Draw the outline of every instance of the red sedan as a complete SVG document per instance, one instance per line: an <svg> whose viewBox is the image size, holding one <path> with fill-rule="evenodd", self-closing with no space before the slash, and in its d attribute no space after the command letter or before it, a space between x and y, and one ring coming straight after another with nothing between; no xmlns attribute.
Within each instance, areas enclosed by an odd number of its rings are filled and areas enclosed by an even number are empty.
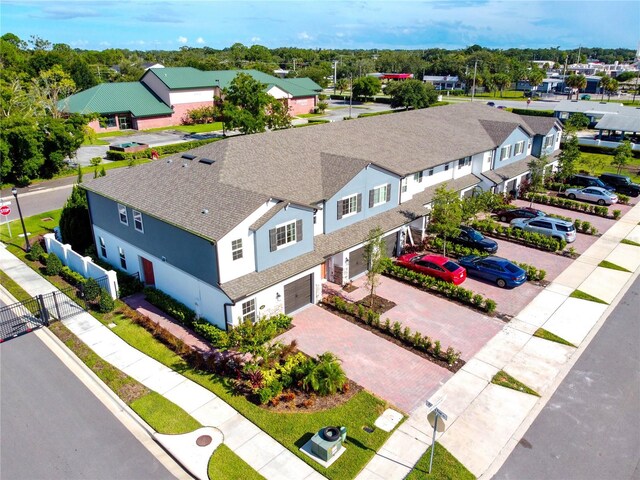
<svg viewBox="0 0 640 480"><path fill-rule="evenodd" d="M395 264L405 267L423 274L429 275L457 285L461 284L466 279L467 275L466 269L444 256L432 255L424 255L413 253L400 256L397 260Z"/></svg>

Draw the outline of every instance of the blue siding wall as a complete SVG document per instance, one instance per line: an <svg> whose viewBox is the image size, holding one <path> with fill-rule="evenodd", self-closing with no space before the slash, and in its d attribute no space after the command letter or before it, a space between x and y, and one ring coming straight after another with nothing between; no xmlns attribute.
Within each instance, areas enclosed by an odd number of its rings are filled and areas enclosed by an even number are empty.
<svg viewBox="0 0 640 480"><path fill-rule="evenodd" d="M529 141L529 137L521 128L516 128L502 144L497 148L495 166L496 169L523 159L527 157L527 149ZM505 160L498 160L500 154L501 148L508 145L511 145L511 156ZM522 153L516 156L513 155L515 144L521 140L525 141L524 149Z"/></svg>
<svg viewBox="0 0 640 480"><path fill-rule="evenodd" d="M290 204L289 207L281 210L270 219L255 232L255 242L256 270L261 271L286 261L313 250L314 246L313 239L314 235L313 226L313 211L308 209L304 209ZM282 247L274 251L270 251L270 242L269 231L283 224L285 224L302 219L302 229L303 233L301 241Z"/></svg>
<svg viewBox="0 0 640 480"><path fill-rule="evenodd" d="M331 198L326 201L324 211L325 229L325 233L330 233L344 227L373 216L398 206L400 180L397 176L371 165L360 172ZM338 201L345 197L358 193L362 195L362 210L358 213L339 219L337 213L337 205ZM390 201L371 208L369 206L369 190L385 184L390 184L391 188Z"/></svg>
<svg viewBox="0 0 640 480"><path fill-rule="evenodd" d="M87 196L93 224L103 229L158 258L166 257L167 262L180 269L211 285L217 285L219 281L215 246L209 241L142 213L144 234L134 228L132 208L127 207L129 226L120 223L117 203L111 200L91 192L87 192Z"/></svg>

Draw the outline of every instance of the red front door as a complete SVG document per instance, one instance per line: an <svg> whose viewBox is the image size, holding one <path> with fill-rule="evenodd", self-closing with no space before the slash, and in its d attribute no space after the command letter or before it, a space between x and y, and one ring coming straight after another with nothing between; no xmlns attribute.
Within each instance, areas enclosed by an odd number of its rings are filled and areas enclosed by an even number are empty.
<svg viewBox="0 0 640 480"><path fill-rule="evenodd" d="M144 281L146 285L155 285L155 280L154 276L153 263L145 258L141 257L144 277Z"/></svg>

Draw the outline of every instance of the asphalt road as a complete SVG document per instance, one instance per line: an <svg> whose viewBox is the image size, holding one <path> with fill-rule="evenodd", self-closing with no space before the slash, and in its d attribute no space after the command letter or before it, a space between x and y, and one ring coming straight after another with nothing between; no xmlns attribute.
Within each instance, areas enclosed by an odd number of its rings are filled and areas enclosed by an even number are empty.
<svg viewBox="0 0 640 480"><path fill-rule="evenodd" d="M0 430L3 434L0 452L0 478L15 480L51 479L55 480L163 479L174 478L154 456L139 442L44 344L33 332L0 344Z"/></svg>
<svg viewBox="0 0 640 480"><path fill-rule="evenodd" d="M625 295L534 422L493 479L499 480L522 479L534 480L609 479L621 480L640 479L640 332L638 310L640 303L640 276Z"/></svg>

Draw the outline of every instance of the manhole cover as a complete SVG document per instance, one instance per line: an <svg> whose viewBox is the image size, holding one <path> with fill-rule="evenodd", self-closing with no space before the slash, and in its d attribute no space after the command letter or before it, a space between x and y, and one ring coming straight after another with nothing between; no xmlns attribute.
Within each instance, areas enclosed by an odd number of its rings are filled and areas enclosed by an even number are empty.
<svg viewBox="0 0 640 480"><path fill-rule="evenodd" d="M368 433L373 433L374 431L375 430L371 427L367 426L363 426L363 430Z"/></svg>
<svg viewBox="0 0 640 480"><path fill-rule="evenodd" d="M196 444L201 447L203 447L209 445L212 441L212 437L208 435L203 435L199 437L198 437L196 441Z"/></svg>

